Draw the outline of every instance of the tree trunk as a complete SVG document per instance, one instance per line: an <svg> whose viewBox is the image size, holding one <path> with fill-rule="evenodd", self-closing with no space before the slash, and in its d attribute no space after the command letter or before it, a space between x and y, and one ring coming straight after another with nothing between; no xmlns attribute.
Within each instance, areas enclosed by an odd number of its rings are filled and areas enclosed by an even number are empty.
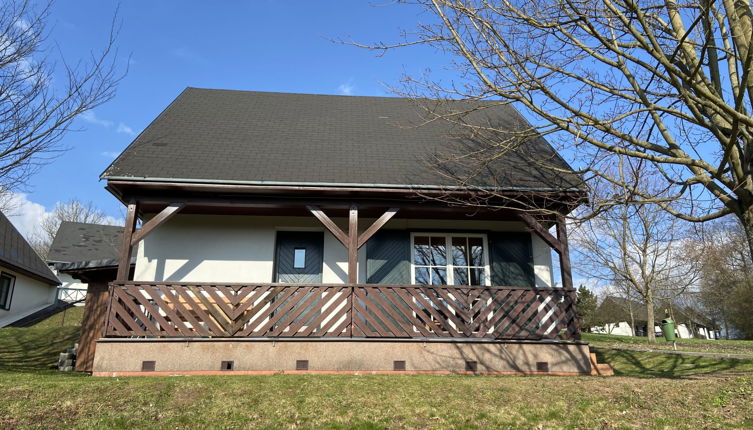
<svg viewBox="0 0 753 430"><path fill-rule="evenodd" d="M636 336L635 321L632 305L629 304L628 306L629 308L630 320L630 325L632 333L632 336Z"/></svg>
<svg viewBox="0 0 753 430"><path fill-rule="evenodd" d="M746 236L746 239L748 247L749 257L753 257L753 214L746 214L739 218Z"/></svg>
<svg viewBox="0 0 753 430"><path fill-rule="evenodd" d="M651 296L646 298L647 322L647 330L648 342L652 344L656 342L655 332L654 311L654 305L653 300Z"/></svg>

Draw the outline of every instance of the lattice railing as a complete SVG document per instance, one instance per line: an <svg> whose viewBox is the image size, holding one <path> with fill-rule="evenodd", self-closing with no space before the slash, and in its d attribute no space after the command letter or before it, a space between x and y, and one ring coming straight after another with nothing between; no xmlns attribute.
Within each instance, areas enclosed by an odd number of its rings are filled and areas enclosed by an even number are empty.
<svg viewBox="0 0 753 430"><path fill-rule="evenodd" d="M326 337L429 338L558 339L577 339L579 335L575 314L575 291L556 288L538 288L396 285L341 285L337 284L291 285L273 284L251 285L180 284L170 283L111 284L111 297L105 333L108 337Z"/></svg>

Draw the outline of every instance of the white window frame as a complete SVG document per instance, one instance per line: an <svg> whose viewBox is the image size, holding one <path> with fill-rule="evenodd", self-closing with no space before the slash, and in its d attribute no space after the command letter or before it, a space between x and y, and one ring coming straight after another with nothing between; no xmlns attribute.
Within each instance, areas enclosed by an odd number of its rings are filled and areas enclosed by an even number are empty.
<svg viewBox="0 0 753 430"><path fill-rule="evenodd" d="M415 274L416 265L415 262L415 236L428 236L432 237L441 236L445 237L446 255L446 265L448 285L454 285L454 271L455 265L452 264L452 237L475 238L482 238L484 266L483 264L484 274L484 282L483 286L491 286L491 281L489 259L489 251L487 235L483 233L443 232L411 232L410 238L411 266L411 284L416 285ZM458 267L480 267L478 266L456 266ZM465 287L474 287L472 285ZM423 267L425 265L418 265Z"/></svg>

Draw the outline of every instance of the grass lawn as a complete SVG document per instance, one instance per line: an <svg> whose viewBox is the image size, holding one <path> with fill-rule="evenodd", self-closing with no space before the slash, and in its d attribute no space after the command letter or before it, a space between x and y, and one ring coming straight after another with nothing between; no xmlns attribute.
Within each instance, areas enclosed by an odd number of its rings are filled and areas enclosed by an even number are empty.
<svg viewBox="0 0 753 430"><path fill-rule="evenodd" d="M79 327L82 323L84 307L82 306L74 306L45 319L34 325L34 327L52 328L53 327Z"/></svg>
<svg viewBox="0 0 753 430"><path fill-rule="evenodd" d="M728 428L753 427L753 361L715 359L629 351L597 350L600 360L612 363L618 377L489 377L461 376L350 376L309 375L95 378L73 373L63 374L49 369L58 353L75 341L76 327L34 328L0 330L0 428L330 428L334 429L417 428L443 429L450 428Z"/></svg>
<svg viewBox="0 0 753 430"><path fill-rule="evenodd" d="M677 347L679 351L743 354L753 355L753 340L715 340L693 339L677 339ZM662 338L658 338L655 344L649 344L646 337L637 337L587 333L582 333L582 339L597 347L632 347L644 349L659 350L672 350L672 343L666 341Z"/></svg>

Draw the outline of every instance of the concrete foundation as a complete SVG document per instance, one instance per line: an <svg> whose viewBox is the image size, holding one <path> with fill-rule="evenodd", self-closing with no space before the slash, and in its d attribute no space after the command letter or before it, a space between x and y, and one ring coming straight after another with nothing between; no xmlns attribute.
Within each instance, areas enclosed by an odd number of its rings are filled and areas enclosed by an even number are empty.
<svg viewBox="0 0 753 430"><path fill-rule="evenodd" d="M591 373L588 344L584 343L490 341L383 340L291 339L98 339L93 369L94 376L115 376L161 374L224 374L228 373L251 374L280 373L469 373L496 374L543 374L570 375ZM222 370L222 362L232 362L232 370Z"/></svg>

